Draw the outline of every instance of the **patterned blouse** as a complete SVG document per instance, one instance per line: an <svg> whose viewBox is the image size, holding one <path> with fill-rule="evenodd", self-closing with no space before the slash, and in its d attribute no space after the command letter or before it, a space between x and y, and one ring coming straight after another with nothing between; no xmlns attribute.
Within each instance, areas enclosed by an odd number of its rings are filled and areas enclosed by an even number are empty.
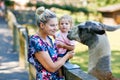
<svg viewBox="0 0 120 80"><path fill-rule="evenodd" d="M37 70L36 73L36 80L59 80L58 73L57 71L54 73L47 71L42 65L35 57L34 55L36 52L43 51L48 51L50 56L53 61L53 62L57 61L57 52L56 47L53 43L50 37L48 35L48 39L50 40L52 46L51 46L46 42L41 39L37 34L33 35L29 38L29 42L28 57L28 62L35 66L36 70Z"/></svg>

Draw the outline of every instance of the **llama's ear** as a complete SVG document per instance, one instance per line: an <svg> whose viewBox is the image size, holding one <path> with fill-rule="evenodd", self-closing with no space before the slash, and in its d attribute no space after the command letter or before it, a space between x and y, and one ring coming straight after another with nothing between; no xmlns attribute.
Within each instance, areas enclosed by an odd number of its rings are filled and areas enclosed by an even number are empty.
<svg viewBox="0 0 120 80"><path fill-rule="evenodd" d="M84 24L87 26L88 30L89 30L97 34L100 34L101 35L105 33L105 30L104 29L99 22L93 21L88 21Z"/></svg>
<svg viewBox="0 0 120 80"><path fill-rule="evenodd" d="M103 24L100 24L104 30L109 31L114 31L118 29L120 29L120 25L116 26L111 26Z"/></svg>

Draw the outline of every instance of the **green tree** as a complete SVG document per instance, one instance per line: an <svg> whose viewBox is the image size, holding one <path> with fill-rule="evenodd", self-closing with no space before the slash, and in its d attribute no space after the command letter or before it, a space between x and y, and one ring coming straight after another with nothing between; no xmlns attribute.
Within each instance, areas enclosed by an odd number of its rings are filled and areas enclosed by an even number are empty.
<svg viewBox="0 0 120 80"><path fill-rule="evenodd" d="M103 6L116 4L120 3L120 0L96 0L97 5L99 6Z"/></svg>

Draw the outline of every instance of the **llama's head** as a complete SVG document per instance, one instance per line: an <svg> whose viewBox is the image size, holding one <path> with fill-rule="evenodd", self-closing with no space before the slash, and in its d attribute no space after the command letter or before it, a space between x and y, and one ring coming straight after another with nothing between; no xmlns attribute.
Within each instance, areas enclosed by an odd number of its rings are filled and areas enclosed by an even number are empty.
<svg viewBox="0 0 120 80"><path fill-rule="evenodd" d="M81 23L75 27L72 28L69 32L67 37L71 40L75 40L82 43L83 44L87 45L89 48L89 63L88 72L93 75L97 77L97 78L101 80L106 80L104 79L100 79L102 78L106 78L107 80L111 80L107 78L106 75L107 74L109 73L107 72L111 72L110 61L110 57L111 53L109 43L107 37L105 33L105 31L114 31L120 28L120 26L111 26L105 25L101 23L93 21L87 21L82 23Z"/></svg>
<svg viewBox="0 0 120 80"><path fill-rule="evenodd" d="M86 44L86 42L90 41L90 43L94 41L98 38L97 35L101 35L105 34L105 31L113 31L118 29L119 28L120 28L119 26L110 26L94 21L87 21L82 23L81 23L77 25L77 26L72 28L69 32L67 37L71 40L75 40L84 44Z"/></svg>

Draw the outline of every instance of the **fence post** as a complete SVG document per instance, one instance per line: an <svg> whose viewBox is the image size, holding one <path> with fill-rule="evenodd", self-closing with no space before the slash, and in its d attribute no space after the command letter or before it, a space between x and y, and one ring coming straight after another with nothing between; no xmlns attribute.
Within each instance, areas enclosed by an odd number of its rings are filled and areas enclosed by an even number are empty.
<svg viewBox="0 0 120 80"><path fill-rule="evenodd" d="M29 62L29 80L35 80L36 76L36 71L35 67L31 64Z"/></svg>
<svg viewBox="0 0 120 80"><path fill-rule="evenodd" d="M19 53L19 62L21 63L19 63L22 68L27 68L28 66L27 58L28 48L28 36L27 29L26 28L21 26L19 29L19 42L20 46L19 50L20 48Z"/></svg>
<svg viewBox="0 0 120 80"><path fill-rule="evenodd" d="M17 23L14 23L13 28L13 47L14 51L20 52L19 51L19 35L18 28L19 28Z"/></svg>
<svg viewBox="0 0 120 80"><path fill-rule="evenodd" d="M25 49L25 53L26 61L25 59L26 63L25 67L28 68L28 63L27 58L28 60L28 54L27 56L28 52L28 41L29 43L28 39L29 41L28 37L29 39L28 29L26 27L24 32L25 42L25 47L24 45Z"/></svg>

